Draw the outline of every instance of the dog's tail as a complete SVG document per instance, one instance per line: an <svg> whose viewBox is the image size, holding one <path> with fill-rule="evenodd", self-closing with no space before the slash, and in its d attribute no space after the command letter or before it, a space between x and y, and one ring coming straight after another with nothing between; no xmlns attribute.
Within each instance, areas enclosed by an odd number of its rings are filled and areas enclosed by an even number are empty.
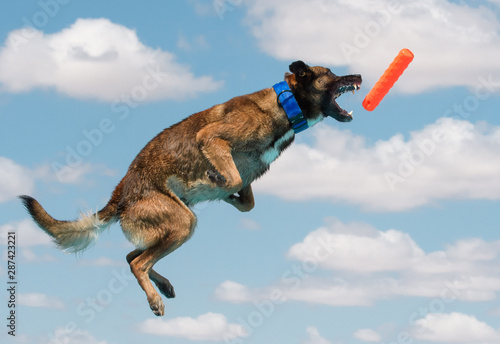
<svg viewBox="0 0 500 344"><path fill-rule="evenodd" d="M53 238L53 240L61 250L72 253L81 251L89 247L105 229L118 220L118 204L121 192L121 182L113 193L112 197L108 203L104 208L93 214L82 214L80 218L74 221L61 221L55 219L47 213L37 200L29 196L24 195L19 197L37 225Z"/></svg>

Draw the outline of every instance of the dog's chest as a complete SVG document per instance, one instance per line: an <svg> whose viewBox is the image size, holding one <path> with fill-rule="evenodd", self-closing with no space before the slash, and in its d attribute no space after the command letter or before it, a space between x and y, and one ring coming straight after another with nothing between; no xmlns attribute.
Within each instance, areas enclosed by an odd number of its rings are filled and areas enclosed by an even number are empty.
<svg viewBox="0 0 500 344"><path fill-rule="evenodd" d="M271 146L264 150L260 157L261 162L268 166L275 160L276 160L283 150L290 144L293 137L294 137L294 132L292 128L291 130L287 131L284 135L275 141Z"/></svg>
<svg viewBox="0 0 500 344"><path fill-rule="evenodd" d="M294 136L294 132L292 128L269 145L263 149L259 148L259 142L255 142L252 147L247 146L241 151L232 151L234 161L242 180L244 186L248 185L267 171L271 163L278 158L282 151L292 143ZM182 181L176 176L170 176L167 181L168 187L182 200L189 205L193 205L197 203L209 200L215 200L227 198L231 194L222 188L215 186L204 179L194 180L187 183Z"/></svg>

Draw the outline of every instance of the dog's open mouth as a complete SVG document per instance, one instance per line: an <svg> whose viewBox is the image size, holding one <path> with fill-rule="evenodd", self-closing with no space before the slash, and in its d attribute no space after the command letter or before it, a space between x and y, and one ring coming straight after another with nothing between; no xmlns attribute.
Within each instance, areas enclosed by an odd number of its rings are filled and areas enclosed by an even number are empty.
<svg viewBox="0 0 500 344"><path fill-rule="evenodd" d="M355 93L355 91L359 90L361 86L361 80L358 81L360 82L356 82L338 87L332 97L332 102L336 108L336 114L332 115L339 121L344 122L348 122L352 120L352 115L353 111L348 112L337 104L336 99L345 93L350 92Z"/></svg>

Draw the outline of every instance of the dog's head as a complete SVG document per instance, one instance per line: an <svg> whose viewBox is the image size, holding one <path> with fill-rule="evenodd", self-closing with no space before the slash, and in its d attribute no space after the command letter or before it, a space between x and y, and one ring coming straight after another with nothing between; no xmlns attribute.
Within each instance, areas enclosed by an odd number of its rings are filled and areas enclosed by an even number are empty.
<svg viewBox="0 0 500 344"><path fill-rule="evenodd" d="M348 122L352 120L352 111L349 113L337 104L336 99L346 92L358 90L362 82L361 75L336 76L330 69L323 67L310 67L301 61L295 61L288 67L293 74L289 73L285 74L285 79L288 83L303 112L304 116L310 120L314 120L321 116L330 116L341 122Z"/></svg>

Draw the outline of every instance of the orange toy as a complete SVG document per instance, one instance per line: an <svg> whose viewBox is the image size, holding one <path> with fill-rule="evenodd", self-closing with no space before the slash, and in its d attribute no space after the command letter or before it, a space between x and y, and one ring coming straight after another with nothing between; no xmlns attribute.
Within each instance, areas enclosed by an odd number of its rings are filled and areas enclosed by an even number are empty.
<svg viewBox="0 0 500 344"><path fill-rule="evenodd" d="M398 79L414 58L414 54L408 49L402 49L384 73L366 96L362 104L365 109L369 111L373 111Z"/></svg>

